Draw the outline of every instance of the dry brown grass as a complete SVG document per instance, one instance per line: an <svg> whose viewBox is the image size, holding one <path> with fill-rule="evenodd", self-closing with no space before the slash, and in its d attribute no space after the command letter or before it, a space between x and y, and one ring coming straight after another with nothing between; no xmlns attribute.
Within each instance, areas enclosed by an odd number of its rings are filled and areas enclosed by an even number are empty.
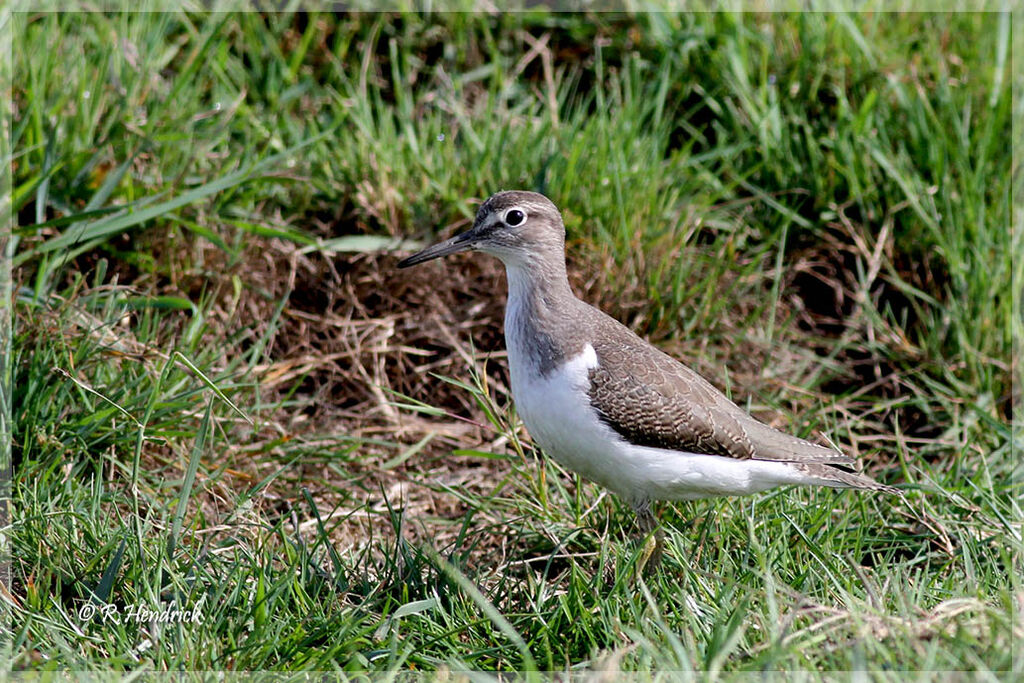
<svg viewBox="0 0 1024 683"><path fill-rule="evenodd" d="M467 508L458 499L440 492L444 486L484 495L501 477L501 461L448 457L454 448L499 446L496 435L469 394L433 376L438 375L469 381L469 370L486 358L503 356L501 334L504 276L496 261L468 258L402 272L394 268L398 258L389 254L303 252L298 246L278 240L264 244L247 266L247 277L262 284L251 288L240 306L249 320L269 321L279 301L288 296L264 363L255 368L263 401L272 404L291 394L301 407L285 407L263 416L272 426L267 438L288 437L302 442L305 450L322 448L325 457L305 462L301 472L280 481L279 494L294 499L299 485L307 487L320 509L340 521L331 536L342 549L357 550L394 536L388 505L398 509L408 522L402 532L409 543L426 536L441 538L454 535ZM507 396L505 368L501 362L487 363L490 385L499 396ZM429 418L396 406L407 396L444 412ZM348 442L359 443L357 451L336 460L345 470L342 477L326 465ZM423 441L416 453L397 465L391 462L402 450ZM300 526L316 523L309 517Z"/></svg>

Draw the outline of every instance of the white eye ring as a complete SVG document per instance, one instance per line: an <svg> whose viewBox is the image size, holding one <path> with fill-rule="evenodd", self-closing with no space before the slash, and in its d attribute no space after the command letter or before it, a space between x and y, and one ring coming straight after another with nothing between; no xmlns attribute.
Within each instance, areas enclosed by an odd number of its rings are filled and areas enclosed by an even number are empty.
<svg viewBox="0 0 1024 683"><path fill-rule="evenodd" d="M518 208L511 208L503 215L503 220L508 226L513 227L519 226L526 220L527 216L526 212Z"/></svg>

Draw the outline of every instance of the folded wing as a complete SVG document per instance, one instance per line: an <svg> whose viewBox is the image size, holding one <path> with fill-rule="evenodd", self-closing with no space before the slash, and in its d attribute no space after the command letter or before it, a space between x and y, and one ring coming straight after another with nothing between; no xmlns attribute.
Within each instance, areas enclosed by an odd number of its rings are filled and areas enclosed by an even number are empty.
<svg viewBox="0 0 1024 683"><path fill-rule="evenodd" d="M602 337L593 344L599 364L590 371L589 399L603 421L632 444L673 450L737 458L854 467L854 459L839 452L778 431L750 416L694 371L634 336L622 326L620 335ZM644 358L643 364L636 363L635 358Z"/></svg>

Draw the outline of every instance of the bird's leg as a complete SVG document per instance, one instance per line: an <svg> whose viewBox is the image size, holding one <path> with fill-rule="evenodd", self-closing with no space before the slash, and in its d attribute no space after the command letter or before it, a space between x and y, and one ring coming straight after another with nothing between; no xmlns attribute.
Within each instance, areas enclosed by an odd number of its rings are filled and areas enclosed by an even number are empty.
<svg viewBox="0 0 1024 683"><path fill-rule="evenodd" d="M655 570L660 564L664 548L664 532L656 517L651 511L649 500L636 506L637 518L637 523L644 540L644 546L637 565L639 572L644 573Z"/></svg>

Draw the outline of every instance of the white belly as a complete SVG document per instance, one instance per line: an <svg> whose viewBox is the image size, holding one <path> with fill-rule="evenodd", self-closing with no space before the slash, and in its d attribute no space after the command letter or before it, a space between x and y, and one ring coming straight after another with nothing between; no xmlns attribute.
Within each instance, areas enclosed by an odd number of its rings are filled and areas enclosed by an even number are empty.
<svg viewBox="0 0 1024 683"><path fill-rule="evenodd" d="M586 400L586 393L589 383L587 372L597 358L589 344L583 354L544 378L527 371L510 358L512 391L517 410L532 437L547 454L569 469L622 495L630 495L630 487L621 487L624 471L630 465L620 445L621 440L615 432L599 421Z"/></svg>
<svg viewBox="0 0 1024 683"><path fill-rule="evenodd" d="M509 347L512 390L517 409L531 436L545 452L565 467L609 489L635 504L650 500L684 500L715 496L748 494L785 484L812 483L809 478L784 463L754 460L738 460L728 457L698 454L632 445L599 419L588 402L589 370L599 362L593 348L587 345L581 354L545 377L531 371L527 363Z"/></svg>

